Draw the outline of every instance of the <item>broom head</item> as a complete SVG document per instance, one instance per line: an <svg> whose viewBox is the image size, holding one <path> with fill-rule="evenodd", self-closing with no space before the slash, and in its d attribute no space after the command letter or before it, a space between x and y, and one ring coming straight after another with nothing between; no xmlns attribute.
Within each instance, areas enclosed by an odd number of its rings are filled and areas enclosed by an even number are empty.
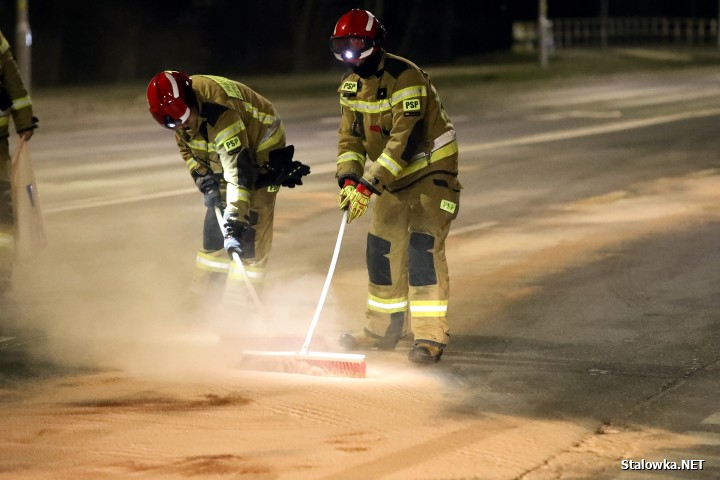
<svg viewBox="0 0 720 480"><path fill-rule="evenodd" d="M319 376L334 376L339 377L366 378L366 366L365 355L360 354L316 352L268 351L242 351L242 365L251 369L290 373L300 373Z"/></svg>

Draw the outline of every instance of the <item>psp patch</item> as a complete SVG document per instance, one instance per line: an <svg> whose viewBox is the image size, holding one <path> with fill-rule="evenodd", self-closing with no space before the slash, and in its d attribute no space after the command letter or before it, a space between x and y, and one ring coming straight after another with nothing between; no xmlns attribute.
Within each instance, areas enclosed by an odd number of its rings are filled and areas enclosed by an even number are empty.
<svg viewBox="0 0 720 480"><path fill-rule="evenodd" d="M402 101L403 111L405 116L415 116L420 115L421 107L421 103L420 99L411 99Z"/></svg>
<svg viewBox="0 0 720 480"><path fill-rule="evenodd" d="M223 146L228 153L230 153L242 146L241 145L241 142L238 137L239 136L234 136L228 140L223 143Z"/></svg>
<svg viewBox="0 0 720 480"><path fill-rule="evenodd" d="M352 81L344 81L341 87L341 91L343 92L352 93L357 93L358 91L358 82Z"/></svg>
<svg viewBox="0 0 720 480"><path fill-rule="evenodd" d="M440 203L440 209L445 211L451 214L455 213L457 208L457 204L454 202L447 200L442 199Z"/></svg>

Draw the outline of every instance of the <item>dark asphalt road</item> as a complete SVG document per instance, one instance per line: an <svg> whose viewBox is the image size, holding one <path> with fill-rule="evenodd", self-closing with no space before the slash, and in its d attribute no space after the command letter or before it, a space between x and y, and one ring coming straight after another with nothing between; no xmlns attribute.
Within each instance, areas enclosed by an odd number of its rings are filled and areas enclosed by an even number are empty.
<svg viewBox="0 0 720 480"><path fill-rule="evenodd" d="M620 479L720 478L720 252L720 160L720 73L708 69L662 74L619 75L610 78L563 81L524 89L482 85L440 91L460 133L463 192L461 211L447 244L452 278L452 340L441 363L430 373L443 379L451 392L461 392L449 414L475 418L490 413L536 420L557 419L587 425L590 432L581 442L561 448L517 478L573 478ZM76 335L77 343L63 344L63 364L37 346L0 344L0 387L13 387L18 381L74 374L93 367L108 349L95 336L170 324L167 316L183 316L182 299L191 274L193 253L199 241L202 204L185 174L167 132L157 130L136 100L114 121L88 114L63 123L54 115L32 142L51 245L38 261L18 269L16 289L3 304L0 322L5 336ZM313 164L314 173L300 192L285 192L280 201L271 280L325 272L327 254L337 229L332 173L335 99L321 98L309 114L310 100L286 100L278 104L299 158ZM362 311L364 292L362 285L364 222L349 227L337 282L337 309ZM704 469L685 476L674 473L621 471L620 460L650 458L705 459ZM347 318L323 333L356 326L357 318ZM387 355L391 362L401 362L405 349Z"/></svg>

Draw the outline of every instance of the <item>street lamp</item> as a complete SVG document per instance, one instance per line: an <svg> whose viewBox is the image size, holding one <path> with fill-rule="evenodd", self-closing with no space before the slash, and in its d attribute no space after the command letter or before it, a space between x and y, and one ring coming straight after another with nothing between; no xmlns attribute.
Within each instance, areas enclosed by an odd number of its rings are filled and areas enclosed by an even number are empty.
<svg viewBox="0 0 720 480"><path fill-rule="evenodd" d="M545 69L548 65L548 51L549 43L547 37L549 33L547 15L547 0L539 0L538 11L538 23L537 27L538 31L538 40L539 60L541 68Z"/></svg>
<svg viewBox="0 0 720 480"><path fill-rule="evenodd" d="M31 55L32 35L28 19L28 0L17 0L16 31L16 39L14 49L17 54L18 67L26 89L30 92L31 84Z"/></svg>

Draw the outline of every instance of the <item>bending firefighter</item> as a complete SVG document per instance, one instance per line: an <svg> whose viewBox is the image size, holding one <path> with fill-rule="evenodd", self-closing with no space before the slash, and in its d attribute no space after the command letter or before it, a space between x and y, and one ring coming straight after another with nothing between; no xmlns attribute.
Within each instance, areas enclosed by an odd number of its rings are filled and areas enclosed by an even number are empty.
<svg viewBox="0 0 720 480"><path fill-rule="evenodd" d="M13 246L15 234L15 221L13 213L11 186L11 159L9 151L9 122L11 115L13 120L15 129L22 141L29 141L37 125L37 119L33 117L31 100L20 76L18 68L7 41L0 31L0 294L9 289L11 284L14 253Z"/></svg>
<svg viewBox="0 0 720 480"><path fill-rule="evenodd" d="M344 76L339 91L342 110L337 161L337 177L341 190L339 197L340 209L349 209L348 222L364 214L374 197L374 211L367 240L367 263L369 286L365 326L361 332L341 335L340 344L348 349L394 349L398 341L410 330L415 338L408 359L418 363L433 363L439 360L449 340L448 312L449 282L445 245L451 222L458 214L461 187L458 180L458 148L454 129L427 74L412 62L386 52L381 47L386 32L383 26L369 11L354 9L342 16L337 23L330 41L331 50L338 59L350 66L351 72ZM365 170L366 157L371 162Z"/></svg>
<svg viewBox="0 0 720 480"><path fill-rule="evenodd" d="M262 283L272 242L275 200L280 186L292 187L303 184L301 178L309 173L309 167L292 159L294 149L292 145L286 147L283 123L268 100L242 83L222 77L207 75L190 76L177 71L163 71L156 75L148 85L147 98L151 114L162 126L175 131L176 141L191 176L203 195L207 210L204 223L203 249L198 252L196 264L199 269L199 282L207 288L219 280L224 283L228 276L237 278L228 254L235 252L241 257L246 274L255 283ZM223 210L224 236L216 215L216 207Z"/></svg>

